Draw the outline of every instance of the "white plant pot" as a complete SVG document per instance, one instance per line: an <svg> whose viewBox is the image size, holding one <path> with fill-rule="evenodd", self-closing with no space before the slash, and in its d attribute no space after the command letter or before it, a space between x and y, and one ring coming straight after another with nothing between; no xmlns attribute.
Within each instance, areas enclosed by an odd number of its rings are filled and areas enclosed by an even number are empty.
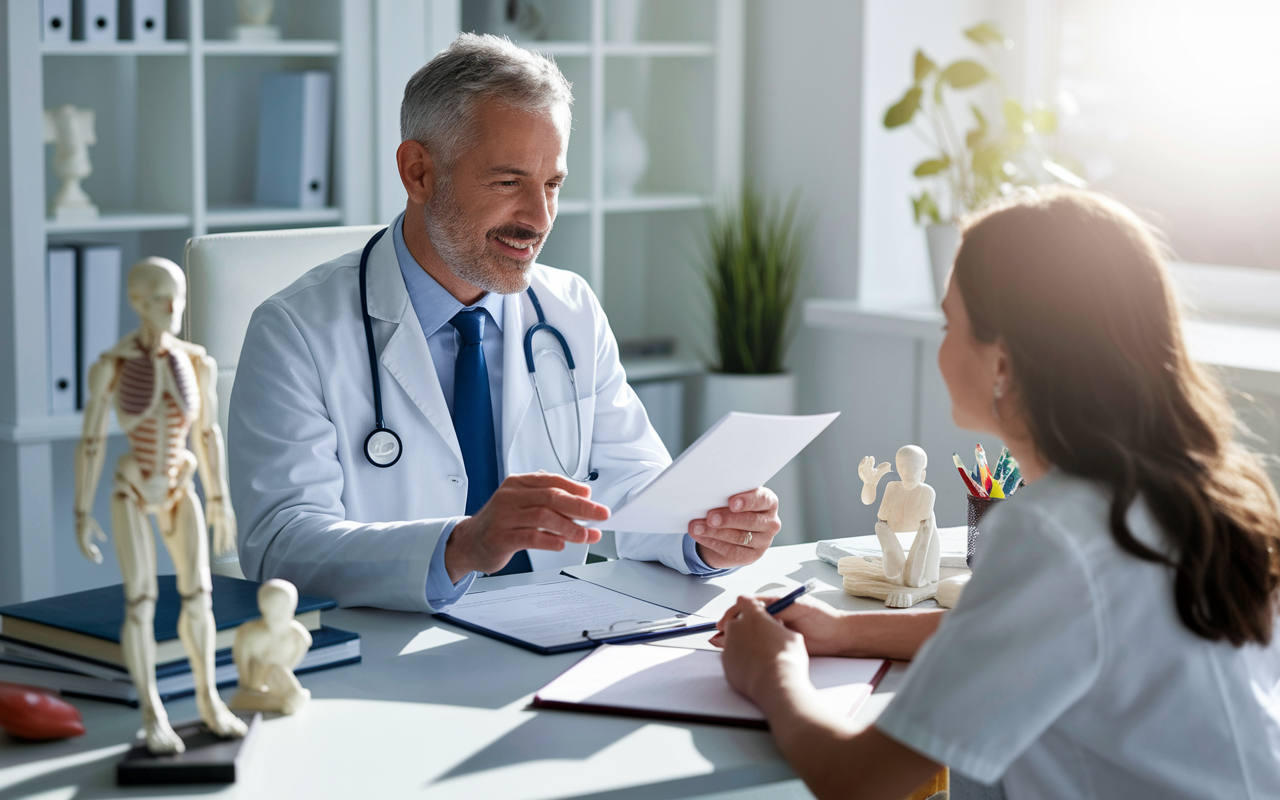
<svg viewBox="0 0 1280 800"><path fill-rule="evenodd" d="M797 412L796 377L790 373L755 375L709 373L705 375L701 419L701 430L705 430L730 411L769 414L793 415ZM806 541L804 531L803 498L798 458L786 466L765 484L779 497L779 512L783 525L782 530L775 540L775 544L796 544Z"/></svg>
<svg viewBox="0 0 1280 800"><path fill-rule="evenodd" d="M926 234L933 282L936 300L940 304L945 293L948 278L960 241L960 230L953 224L932 224L926 227Z"/></svg>

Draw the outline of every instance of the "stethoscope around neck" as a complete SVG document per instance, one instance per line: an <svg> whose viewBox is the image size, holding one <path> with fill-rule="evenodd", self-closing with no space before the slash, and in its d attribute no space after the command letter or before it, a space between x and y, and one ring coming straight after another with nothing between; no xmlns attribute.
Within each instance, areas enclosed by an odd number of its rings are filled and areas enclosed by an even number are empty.
<svg viewBox="0 0 1280 800"><path fill-rule="evenodd" d="M560 331L545 321L545 315L535 292L531 286L525 290L537 315L537 322L526 331L523 342L526 364L539 406L552 451L562 472L571 479L576 472L581 455L581 412L576 380L574 359L567 341ZM538 383L534 350L534 336L540 332L550 334L559 345L560 354L567 373L575 411L575 430L577 441L573 450L574 463L572 470L567 466L556 445L548 418L541 388ZM368 260L373 247L386 232L385 228L373 235L364 248L360 259L359 278L362 315L371 373L375 416L375 428L365 439L364 448L367 460L376 467L389 468L399 462L403 449L401 438L386 425L383 413L379 370L367 297L367 276ZM597 470L591 470L586 479L593 481L599 476Z"/></svg>

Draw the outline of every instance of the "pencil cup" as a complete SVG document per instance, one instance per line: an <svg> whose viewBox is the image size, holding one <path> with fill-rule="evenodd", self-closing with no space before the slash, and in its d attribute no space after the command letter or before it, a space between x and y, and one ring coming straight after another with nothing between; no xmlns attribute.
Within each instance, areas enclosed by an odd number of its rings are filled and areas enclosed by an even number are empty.
<svg viewBox="0 0 1280 800"><path fill-rule="evenodd" d="M978 526L981 519L987 512L997 504L1003 502L1003 499L968 495L967 520L968 527L966 564L971 567L975 555L978 538L980 534Z"/></svg>

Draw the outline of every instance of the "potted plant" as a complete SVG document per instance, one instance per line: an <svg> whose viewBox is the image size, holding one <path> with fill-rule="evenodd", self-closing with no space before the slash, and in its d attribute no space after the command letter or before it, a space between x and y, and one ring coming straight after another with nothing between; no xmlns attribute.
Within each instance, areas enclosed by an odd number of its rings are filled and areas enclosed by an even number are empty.
<svg viewBox="0 0 1280 800"><path fill-rule="evenodd" d="M706 380L703 407L703 429L731 410L789 414L795 411L795 377L784 369L784 354L793 334L792 314L795 295L805 259L810 224L797 220L798 194L784 204L769 200L748 184L737 201L722 210L709 212L707 219L705 263L703 273L711 304L717 361Z"/></svg>
<svg viewBox="0 0 1280 800"><path fill-rule="evenodd" d="M1003 82L992 68L973 59L961 59L942 67L918 49L914 59L912 84L901 98L886 111L883 123L887 130L909 126L934 153L916 165L912 174L928 184L918 197L911 198L916 223L926 222L933 279L939 300L960 238L955 224L962 215L1019 186L1058 182L1084 186L1077 169L1063 165L1063 157L1050 153L1048 139L1057 129L1057 113L1038 101L1029 108L1006 94L1001 106L1002 125L992 125L977 103L969 103L974 125L962 134L949 105L951 93L994 83L1003 90ZM994 23L985 22L963 31L965 37L983 49L1013 46Z"/></svg>

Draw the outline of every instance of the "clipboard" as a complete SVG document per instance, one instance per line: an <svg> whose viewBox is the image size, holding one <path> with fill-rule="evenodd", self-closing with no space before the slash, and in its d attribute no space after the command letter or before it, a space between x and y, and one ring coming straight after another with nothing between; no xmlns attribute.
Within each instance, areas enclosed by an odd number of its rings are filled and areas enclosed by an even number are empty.
<svg viewBox="0 0 1280 800"><path fill-rule="evenodd" d="M447 612L436 614L437 618L470 631L544 655L592 649L602 644L621 644L653 641L711 631L717 622L656 604L561 572L558 579L539 583L501 587L467 594ZM641 623L672 619L687 620L683 625L646 630ZM622 624L615 632L583 637L584 630L599 631Z"/></svg>

